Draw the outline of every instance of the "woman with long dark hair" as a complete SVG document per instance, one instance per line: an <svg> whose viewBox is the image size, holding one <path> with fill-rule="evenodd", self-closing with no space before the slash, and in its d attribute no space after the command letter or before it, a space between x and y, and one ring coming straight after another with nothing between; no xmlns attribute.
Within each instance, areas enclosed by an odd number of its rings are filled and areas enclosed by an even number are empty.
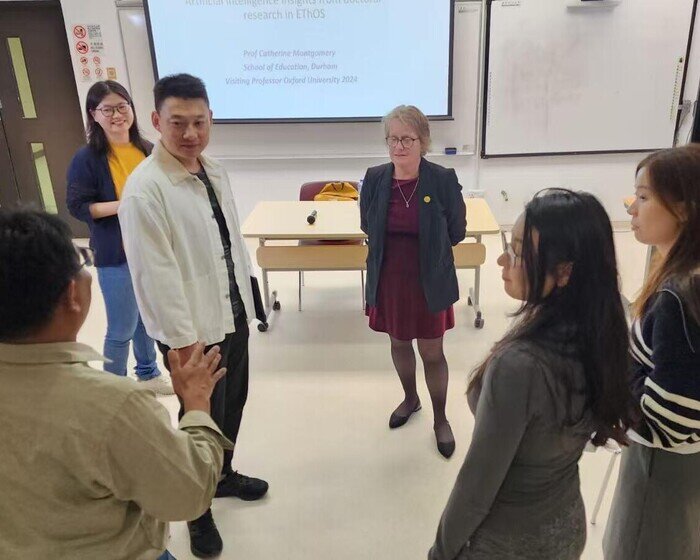
<svg viewBox="0 0 700 560"><path fill-rule="evenodd" d="M632 443L623 453L618 482L604 540L605 558L611 560L700 560L700 200L700 144L660 151L647 157L638 165L636 179L636 199L629 209L632 219L632 228L638 241L655 247L660 261L645 283L635 306L634 320L630 340L633 360L631 386L641 420L629 433Z"/></svg>
<svg viewBox="0 0 700 560"><path fill-rule="evenodd" d="M611 224L604 209L593 195L557 189L542 192L531 201L517 221L506 251L498 258L507 295L522 302L516 322L472 375L468 390L469 405L476 417L470 448L440 522L435 543L428 557L433 560L514 558L538 560L572 560L580 557L586 541L586 524L577 464L592 433L594 445L602 445L611 437L624 444L630 397L626 376L628 362L626 321L618 287L618 277Z"/></svg>
<svg viewBox="0 0 700 560"><path fill-rule="evenodd" d="M130 341L137 361L135 370L138 379L159 394L172 394L172 386L161 374L156 364L155 342L148 336L140 317L125 256L117 213L123 188L128 177L135 167L149 155L152 147L140 134L132 100L125 88L115 81L102 81L94 84L88 92L86 102L87 137L88 143L75 154L68 171L67 204L72 215L88 224L91 234L90 246L94 249L99 283L104 297L107 315L107 331L104 344L105 370L118 375L126 376Z"/></svg>

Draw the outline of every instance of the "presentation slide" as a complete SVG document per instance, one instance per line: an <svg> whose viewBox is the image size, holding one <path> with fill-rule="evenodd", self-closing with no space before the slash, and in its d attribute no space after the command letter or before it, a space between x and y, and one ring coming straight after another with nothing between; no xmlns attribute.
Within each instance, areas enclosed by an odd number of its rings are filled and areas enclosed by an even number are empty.
<svg viewBox="0 0 700 560"><path fill-rule="evenodd" d="M450 117L452 0L147 0L145 4L153 53L158 77L184 72L199 76L206 84L215 121L346 120L379 118L399 103L417 105L427 116Z"/></svg>

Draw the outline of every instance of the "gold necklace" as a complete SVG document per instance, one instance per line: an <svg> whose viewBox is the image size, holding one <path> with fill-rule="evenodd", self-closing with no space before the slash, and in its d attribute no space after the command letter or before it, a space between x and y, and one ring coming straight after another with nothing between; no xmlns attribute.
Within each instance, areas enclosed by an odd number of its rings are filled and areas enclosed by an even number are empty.
<svg viewBox="0 0 700 560"><path fill-rule="evenodd" d="M401 195L404 200L406 208L409 208L409 204L414 195L417 190L419 183L419 177L416 182L416 184L411 194L408 198L406 198L402 190L398 179L396 179L396 185Z"/></svg>

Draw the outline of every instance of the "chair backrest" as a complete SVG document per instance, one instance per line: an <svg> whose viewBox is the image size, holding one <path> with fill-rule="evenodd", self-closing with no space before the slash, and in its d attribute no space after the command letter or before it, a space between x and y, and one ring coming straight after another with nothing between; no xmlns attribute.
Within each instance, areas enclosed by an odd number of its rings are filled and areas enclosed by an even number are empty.
<svg viewBox="0 0 700 560"><path fill-rule="evenodd" d="M486 252L485 245L481 243L459 243L453 247L454 262L457 269L468 268L472 268L483 265L485 261Z"/></svg>
<svg viewBox="0 0 700 560"><path fill-rule="evenodd" d="M320 192L326 184L334 182L347 182L354 186L357 190L358 185L358 181L329 180L325 181L315 181L303 183L300 189L299 196L299 201L312 201L316 195L320 193Z"/></svg>

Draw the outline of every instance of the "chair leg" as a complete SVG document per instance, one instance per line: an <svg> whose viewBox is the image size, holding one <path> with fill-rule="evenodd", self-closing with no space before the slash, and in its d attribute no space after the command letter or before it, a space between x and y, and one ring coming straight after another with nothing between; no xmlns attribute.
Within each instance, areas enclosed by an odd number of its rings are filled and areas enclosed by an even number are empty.
<svg viewBox="0 0 700 560"><path fill-rule="evenodd" d="M305 276L303 271L300 271L300 281L302 286L305 286Z"/></svg>
<svg viewBox="0 0 700 560"><path fill-rule="evenodd" d="M302 290L303 272L299 270L298 291L298 311L302 311Z"/></svg>
<svg viewBox="0 0 700 560"><path fill-rule="evenodd" d="M591 524L595 525L605 492L607 488L615 463L620 453L618 452L613 452L600 488L592 514L591 520Z"/></svg>

